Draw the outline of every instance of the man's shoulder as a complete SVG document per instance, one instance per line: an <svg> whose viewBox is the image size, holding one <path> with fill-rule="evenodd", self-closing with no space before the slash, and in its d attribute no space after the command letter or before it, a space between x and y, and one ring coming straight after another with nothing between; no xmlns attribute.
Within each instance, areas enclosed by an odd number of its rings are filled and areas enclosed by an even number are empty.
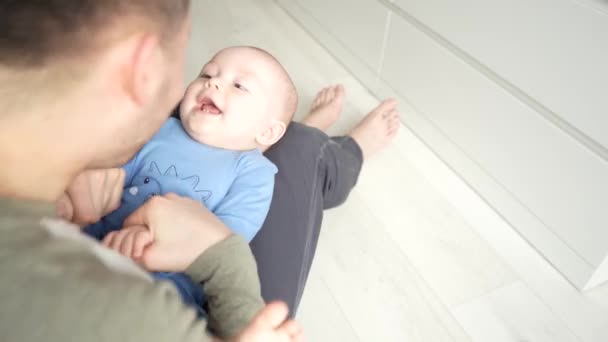
<svg viewBox="0 0 608 342"><path fill-rule="evenodd" d="M185 309L177 296L169 289L168 285L158 286L130 277L94 267L84 273L75 266L70 275L65 274L52 277L42 276L39 272L35 277L22 278L23 282L12 291L0 290L3 307L9 315L3 315L0 319L0 341L105 341L109 339L131 341L166 341L170 340L183 341L179 337L185 332L180 328L189 322L189 326L195 328L196 314ZM205 332L204 325L199 323L198 336L204 336ZM30 271L25 271L24 275L32 275ZM51 267L48 272L54 272Z"/></svg>
<svg viewBox="0 0 608 342"><path fill-rule="evenodd" d="M106 294L125 286L151 286L152 282L148 274L139 268L131 261L103 247L98 243L82 234L77 227L62 220L42 216L35 221L24 221L7 229L6 234L10 241L3 240L0 244L3 259L0 268L4 280L0 286L0 291L4 296L8 290L13 290L17 293L25 292L24 288L31 289L30 296L47 296L49 301L57 300L62 295L78 298L80 288L95 292L96 289L107 289L99 294ZM68 293L64 293L66 288L72 288ZM29 296L23 296L26 302ZM37 291L38 287L44 291Z"/></svg>
<svg viewBox="0 0 608 342"><path fill-rule="evenodd" d="M62 233L45 229L44 224L37 226L21 226L16 228L29 230L27 234L13 234L11 246L2 244L0 271L4 279L0 285L0 300L7 315L0 315L0 341L34 341L38 340L53 341L78 340L96 341L107 340L111 337L120 340L143 341L160 341L169 339L180 333L177 328L167 325L170 320L174 325L177 318L195 321L195 314L184 309L174 290L167 286L160 286L125 269L119 270L102 260L87 243L92 241L79 239L67 232ZM204 327L196 329L200 335L204 334ZM150 331L155 331L156 336L151 336Z"/></svg>

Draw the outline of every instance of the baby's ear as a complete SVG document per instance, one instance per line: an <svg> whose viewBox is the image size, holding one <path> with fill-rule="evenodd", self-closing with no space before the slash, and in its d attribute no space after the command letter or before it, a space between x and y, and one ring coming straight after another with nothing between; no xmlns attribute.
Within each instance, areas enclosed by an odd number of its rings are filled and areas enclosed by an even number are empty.
<svg viewBox="0 0 608 342"><path fill-rule="evenodd" d="M263 132L256 137L256 142L260 145L264 147L269 147L273 145L277 142L282 138L286 131L287 125L283 122L279 120L274 119L271 123L269 127Z"/></svg>

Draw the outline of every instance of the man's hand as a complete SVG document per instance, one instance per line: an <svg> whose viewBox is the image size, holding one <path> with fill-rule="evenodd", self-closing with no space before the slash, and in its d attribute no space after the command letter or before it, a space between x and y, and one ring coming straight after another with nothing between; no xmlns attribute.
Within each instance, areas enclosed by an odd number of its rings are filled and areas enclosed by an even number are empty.
<svg viewBox="0 0 608 342"><path fill-rule="evenodd" d="M64 194L57 202L57 216L81 226L97 222L104 216L119 207L123 190L125 179L125 171L120 168L115 168L111 169L87 170L77 176L70 185Z"/></svg>
<svg viewBox="0 0 608 342"><path fill-rule="evenodd" d="M142 257L144 249L152 243L153 241L152 233L145 226L135 226L110 233L103 239L103 245L120 253L127 257L137 261Z"/></svg>
<svg viewBox="0 0 608 342"><path fill-rule="evenodd" d="M183 272L206 250L231 235L231 231L212 213L199 202L173 194L153 197L126 219L123 226L128 230L146 227L149 231L152 242L144 249L143 254L138 260L143 267L150 271ZM122 241L120 245L122 250Z"/></svg>
<svg viewBox="0 0 608 342"><path fill-rule="evenodd" d="M258 314L239 336L230 341L235 342L304 342L304 337L301 328L294 320L287 320L288 311L287 307L284 303L276 302L268 305L258 313Z"/></svg>

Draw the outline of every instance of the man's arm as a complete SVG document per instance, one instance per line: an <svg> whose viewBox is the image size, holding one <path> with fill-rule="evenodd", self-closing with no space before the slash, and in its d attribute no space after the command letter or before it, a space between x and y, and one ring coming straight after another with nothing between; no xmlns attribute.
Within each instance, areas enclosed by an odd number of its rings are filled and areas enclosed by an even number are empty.
<svg viewBox="0 0 608 342"><path fill-rule="evenodd" d="M93 341L119 340L148 342L165 341L210 341L205 332L205 325L195 320L194 310L185 307L173 288L147 282L141 279L111 271L89 255L75 255L75 248L50 248L38 251L42 253L46 251L69 253L72 263L68 263L64 256L59 258L66 271L62 277L52 277L57 283L55 290L49 288L49 282L33 282L28 278L29 283L44 286L44 290L31 292L28 297L41 315L39 319L29 316L36 323L33 327L43 328L52 325L58 339L48 339L52 335L45 334L46 341L82 340ZM246 243L238 237L230 237L230 231L211 213L197 201L169 194L152 198L125 221L133 226L146 226L155 240L145 250L140 262L149 270L187 272L196 279L209 281L209 294L220 297L226 295L227 307L231 307L229 298L241 296L251 290L248 286L239 289L232 284L258 276L250 273L244 275L234 270L240 264L253 264L253 258ZM298 324L290 320L286 320L288 312L285 304L275 303L264 307L232 341L243 342L302 341L302 333ZM19 301L19 307L29 311L21 296L8 296ZM49 256L43 256L39 259L50 262ZM238 315L241 309L237 307L232 314ZM54 243L73 243L53 239ZM34 334L41 329L28 329ZM39 294L44 300L33 298ZM259 284L253 292L259 293ZM15 316L19 323L21 316ZM32 258L32 252L26 254Z"/></svg>
<svg viewBox="0 0 608 342"><path fill-rule="evenodd" d="M99 335L99 341L121 341L162 342L169 341L192 342L206 342L215 340L206 332L206 322L198 319L192 310L184 306L181 300L173 288L166 284L141 283L127 279L121 275L116 275L112 283L106 282L105 286L98 285L103 294L97 298L92 298L90 292L85 300L88 306L80 309L76 305L72 308L75 313L74 321L79 323L71 325L75 331L65 340L95 341ZM102 313L96 323L82 324L83 321L90 323L84 318L91 313ZM93 301L97 301L98 307L94 308L90 307Z"/></svg>
<svg viewBox="0 0 608 342"><path fill-rule="evenodd" d="M187 272L197 282L205 282L205 291L209 299L210 329L222 337L233 337L244 328L264 305L261 294L256 265L248 245L243 238L235 235L212 213L199 202L172 194L162 196L155 196L125 220L125 229L136 227L145 227L149 230L151 243L146 247L138 261L149 271Z"/></svg>
<svg viewBox="0 0 608 342"><path fill-rule="evenodd" d="M235 341L249 341L248 337L259 332L252 332L253 326L266 325L266 330L263 335L269 339L257 337L251 341L267 342L276 338L275 333L286 341L296 341L301 338L301 331L298 325L293 321L283 322L288 311L284 303L274 303L265 308L259 294L259 285L254 265L250 265L251 258L247 257L250 253L247 245L241 237L234 235L213 246L203 253L185 272L198 281L203 281L205 290L208 294L210 310L208 325L211 332L215 335L225 337L233 337ZM142 227L131 227L125 229L130 230L143 239L145 244L151 241L148 230ZM134 236L133 240L137 244L138 237ZM128 255L134 249L129 248Z"/></svg>
<svg viewBox="0 0 608 342"><path fill-rule="evenodd" d="M222 337L230 337L235 336L245 328L256 314L264 307L256 266L247 243L239 235L232 235L203 253L185 272L194 280L201 285L208 298L209 329L215 334ZM143 226L133 226L110 233L103 241L104 245L134 260L140 260L147 246L154 242L153 236L148 229Z"/></svg>
<svg viewBox="0 0 608 342"><path fill-rule="evenodd" d="M248 245L242 237L236 235L232 235L217 245L210 248L187 269L186 273L196 282L203 283L203 287L208 299L209 311L208 323L211 331L222 338L233 337L242 331L253 319L258 312L263 308L265 304L261 296L261 289L255 261Z"/></svg>

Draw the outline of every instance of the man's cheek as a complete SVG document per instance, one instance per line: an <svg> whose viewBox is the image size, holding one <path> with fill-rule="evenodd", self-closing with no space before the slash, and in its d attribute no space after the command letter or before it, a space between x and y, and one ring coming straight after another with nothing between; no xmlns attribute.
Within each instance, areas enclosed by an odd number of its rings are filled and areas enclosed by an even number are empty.
<svg viewBox="0 0 608 342"><path fill-rule="evenodd" d="M177 104L185 95L186 90L183 85L183 78L180 78L178 81L173 83L173 88L172 86L173 92L171 95L172 102L173 104Z"/></svg>

